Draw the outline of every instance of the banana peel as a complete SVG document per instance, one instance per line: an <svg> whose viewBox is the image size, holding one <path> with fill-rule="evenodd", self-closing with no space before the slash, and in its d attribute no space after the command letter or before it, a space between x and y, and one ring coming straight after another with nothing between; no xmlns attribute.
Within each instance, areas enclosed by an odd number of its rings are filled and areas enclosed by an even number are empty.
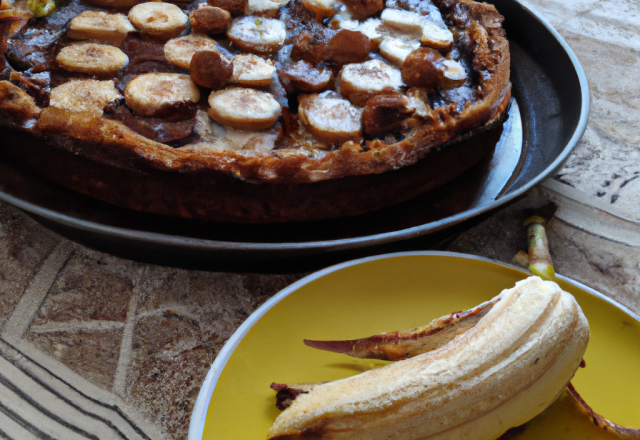
<svg viewBox="0 0 640 440"><path fill-rule="evenodd" d="M570 383L554 403L542 413L531 421L504 434L499 440L537 440L541 438L560 438L564 440L619 440L623 439L632 440L640 439L640 431L620 426L609 421L596 414L586 403L575 390Z"/></svg>
<svg viewBox="0 0 640 440"><path fill-rule="evenodd" d="M362 440L393 439L484 440L497 438L509 428L522 425L539 414L554 401L579 367L589 336L588 324L574 298L554 284L532 277L518 283L492 300L468 311L445 316L422 328L393 333L392 340L401 347L390 352L388 343L382 351L369 339L346 354L405 359L389 365L362 373L356 376L316 386L309 391L278 385L279 393L287 391L297 395L275 421L269 433L270 439L287 440L310 438ZM351 340L337 347L334 340L322 347L341 350L354 345ZM409 344L417 333L422 340L416 345ZM437 338L440 332L448 332L445 338ZM434 338L437 342L429 344L428 338Z"/></svg>
<svg viewBox="0 0 640 440"><path fill-rule="evenodd" d="M500 298L497 297L469 310L457 312L436 319L427 325L409 330L378 334L367 338L342 341L315 341L305 340L305 344L311 347L344 354L362 359L401 360L437 349L474 327L482 317L488 313ZM558 433L562 433L562 440L613 440L617 439L640 440L640 430L625 427L616 424L595 413L570 382L555 402L542 413L525 424L514 428L501 436L499 440L532 440L546 437L553 438ZM274 384L270 387L277 392L277 407L282 410L288 408L299 395L308 393L322 383L288 384Z"/></svg>
<svg viewBox="0 0 640 440"><path fill-rule="evenodd" d="M440 348L450 342L456 337L474 327L493 307L500 297L496 297L469 310L456 312L433 320L427 325L408 330L389 333L383 333L360 339L340 341L328 341L304 340L305 344L313 348L344 354L358 358L396 361L405 359Z"/></svg>

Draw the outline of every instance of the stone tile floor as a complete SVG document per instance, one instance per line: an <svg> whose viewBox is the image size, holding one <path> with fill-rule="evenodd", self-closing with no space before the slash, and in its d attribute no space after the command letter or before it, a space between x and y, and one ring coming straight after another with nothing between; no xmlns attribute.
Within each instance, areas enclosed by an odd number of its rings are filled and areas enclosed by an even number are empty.
<svg viewBox="0 0 640 440"><path fill-rule="evenodd" d="M191 409L207 370L227 338L267 298L304 275L266 275L199 272L148 265L124 260L76 245L43 228L20 211L1 202L0 211L0 368L14 383L27 383L38 398L60 401L42 432L54 438L76 438L79 434L56 420L71 420L96 438L186 438ZM489 257L512 264L514 254L527 247L520 223L524 209L553 201L560 207L548 233L557 270L606 294L640 312L640 4L634 0L534 0L527 3L538 9L570 43L586 70L591 89L592 111L585 136L559 174L518 201L458 237L447 249ZM39 438L24 426L38 426L38 414L24 413L22 423L7 415L0 397L0 433L13 432L15 438ZM12 391L0 383L0 396L10 395ZM82 417L92 417L93 422L84 422Z"/></svg>

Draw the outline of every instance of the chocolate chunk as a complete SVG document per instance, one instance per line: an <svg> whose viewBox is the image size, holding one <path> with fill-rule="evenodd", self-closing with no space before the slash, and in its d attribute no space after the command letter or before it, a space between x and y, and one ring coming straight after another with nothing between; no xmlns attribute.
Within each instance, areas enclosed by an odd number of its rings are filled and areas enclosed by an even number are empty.
<svg viewBox="0 0 640 440"><path fill-rule="evenodd" d="M403 120L412 114L412 110L409 107L409 101L405 96L398 94L390 95L378 95L371 98L366 102L365 108L363 114L363 126L365 133L371 136L379 136L385 133L398 129L401 125Z"/></svg>
<svg viewBox="0 0 640 440"><path fill-rule="evenodd" d="M132 130L151 140L164 143L187 138L192 132L196 122L196 118L194 112L186 113L182 116L189 117L179 121L171 121L165 118L151 117L153 118L134 116L126 106L120 104L113 113L105 111L105 116L118 120Z"/></svg>
<svg viewBox="0 0 640 440"><path fill-rule="evenodd" d="M224 10L229 12L233 17L239 16L245 14L245 10L248 5L248 0L206 0L209 6L217 7Z"/></svg>

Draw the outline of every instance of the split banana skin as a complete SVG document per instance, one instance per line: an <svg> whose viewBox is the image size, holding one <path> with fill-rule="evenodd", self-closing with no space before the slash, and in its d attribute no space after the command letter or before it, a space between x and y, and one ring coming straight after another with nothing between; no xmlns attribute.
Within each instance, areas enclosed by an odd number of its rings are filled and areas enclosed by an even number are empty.
<svg viewBox="0 0 640 440"><path fill-rule="evenodd" d="M304 341L310 346L367 358L404 360L345 379L314 386L308 392L299 394L274 422L269 433L269 439L290 440L302 439L399 440L495 440L509 429L526 423L551 405L562 392L580 365L589 339L589 324L573 296L561 290L556 283L533 276L516 284L493 299L471 310L442 317L421 328L351 341Z"/></svg>

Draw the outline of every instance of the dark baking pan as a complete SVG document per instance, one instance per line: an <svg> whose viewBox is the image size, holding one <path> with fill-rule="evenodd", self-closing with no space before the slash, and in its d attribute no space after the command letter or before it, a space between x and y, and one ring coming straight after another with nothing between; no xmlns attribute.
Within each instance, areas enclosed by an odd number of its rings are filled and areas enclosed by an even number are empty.
<svg viewBox="0 0 640 440"><path fill-rule="evenodd" d="M513 98L506 124L465 142L495 145L496 152L485 159L453 181L435 190L403 203L362 216L314 222L267 225L247 225L197 221L136 212L116 207L82 195L38 177L4 155L0 159L0 198L23 209L44 225L75 241L125 258L167 265L212 270L287 272L309 270L339 261L375 253L432 247L501 206L512 201L554 173L568 157L585 130L589 111L589 93L585 75L577 59L567 44L551 26L536 13L513 0L493 0L493 4L505 18L504 26L511 46ZM495 160L509 148L518 152L518 158ZM18 143L19 139L2 139L3 143Z"/></svg>

